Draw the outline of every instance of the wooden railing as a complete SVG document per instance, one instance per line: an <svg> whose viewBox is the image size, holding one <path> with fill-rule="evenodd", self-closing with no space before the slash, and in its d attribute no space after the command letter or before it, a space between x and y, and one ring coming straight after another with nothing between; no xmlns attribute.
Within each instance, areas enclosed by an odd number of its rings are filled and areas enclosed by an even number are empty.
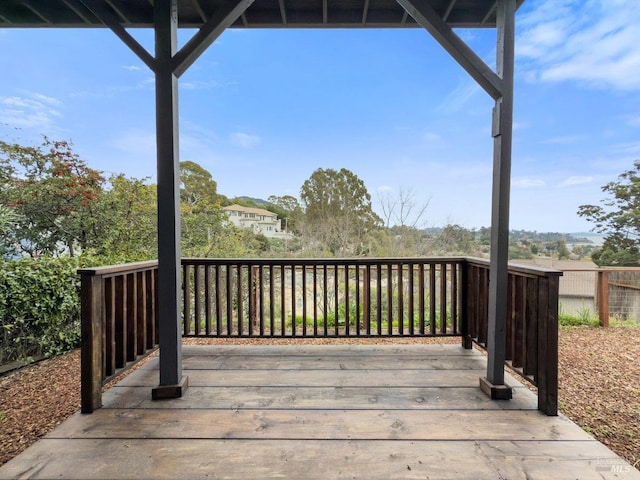
<svg viewBox="0 0 640 480"><path fill-rule="evenodd" d="M157 287L157 261L78 270L81 277L81 330L82 344L81 377L81 411L88 414L102 405L101 391L104 384L133 364L156 349L158 344Z"/></svg>
<svg viewBox="0 0 640 480"><path fill-rule="evenodd" d="M183 259L183 335L201 337L315 337L460 336L460 259L446 258L432 258L358 259Z"/></svg>
<svg viewBox="0 0 640 480"><path fill-rule="evenodd" d="M538 388L538 409L549 415L557 415L558 389L558 303L559 279L561 272L537 267L533 268L510 265L508 276L508 300L506 330L506 364ZM464 346L469 346L472 341L484 349L487 345L488 316L489 263L483 260L467 259L465 273L466 290L468 294L466 298L464 320Z"/></svg>
<svg viewBox="0 0 640 480"><path fill-rule="evenodd" d="M488 261L459 257L441 258L321 259L183 259L183 297L181 325L185 337L248 337L259 338L459 336L465 349L475 343L483 348L487 346L489 266ZM102 384L157 346L157 262L135 264L82 270L82 333L83 337L82 410L88 412L100 406ZM507 364L538 387L539 409L550 416L557 413L558 280L560 272L545 269L510 266L507 323Z"/></svg>

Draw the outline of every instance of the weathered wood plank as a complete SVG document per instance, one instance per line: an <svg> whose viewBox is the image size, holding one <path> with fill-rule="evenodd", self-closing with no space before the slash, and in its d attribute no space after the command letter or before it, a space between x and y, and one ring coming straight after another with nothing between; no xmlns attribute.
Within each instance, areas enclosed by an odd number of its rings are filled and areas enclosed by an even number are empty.
<svg viewBox="0 0 640 480"><path fill-rule="evenodd" d="M100 409L90 416L76 414L49 434L46 438L104 438L187 439L192 438L235 439L364 440L376 439L389 440L476 440L546 441L554 440L561 436L564 440L581 441L593 439L587 433L566 418L541 417L537 411L478 411L360 410L216 410L162 409L148 410ZM512 431L513 424L519 427Z"/></svg>
<svg viewBox="0 0 640 480"><path fill-rule="evenodd" d="M463 355L467 356L472 355L484 357L482 353L477 350L468 350L460 347L458 339L454 339L451 345L430 344L418 345L294 345L183 345L183 353L184 357L217 355L234 356L234 355L263 357L268 356L318 355L333 357L340 356L349 356L361 358L366 357L373 357L378 355L389 356L440 356L449 355L458 356Z"/></svg>
<svg viewBox="0 0 640 480"><path fill-rule="evenodd" d="M224 440L194 439L181 441L144 439L80 440L44 439L0 469L0 478L62 478L79 479L150 478L163 479L188 478L193 479L220 478L245 480L249 478L328 479L419 479L432 478L445 479L492 478L565 478L598 479L620 478L619 474L600 468L607 462L623 462L597 441L564 441L534 442L536 455L532 455L532 442L487 441L306 441ZM625 479L636 480L640 475L635 469L625 473Z"/></svg>
<svg viewBox="0 0 640 480"><path fill-rule="evenodd" d="M238 370L400 370L465 370L469 369L482 370L485 360L478 356L448 356L440 358L436 357L411 357L383 356L367 358L347 357L293 356L280 357L232 356L220 355L216 356L208 356L186 357L183 362L183 368L190 370L196 369L201 370L221 369Z"/></svg>
<svg viewBox="0 0 640 480"><path fill-rule="evenodd" d="M478 387L454 388L433 387L429 388L404 387L400 388L364 387L300 387L296 388L263 386L247 387L199 387L190 385L188 393L181 399L152 402L149 387L115 387L103 394L104 408L187 409L292 409L345 410L400 410L404 409L433 410L488 410L511 409L536 410L537 397L524 387L514 388L514 400L497 402L485 397Z"/></svg>
<svg viewBox="0 0 640 480"><path fill-rule="evenodd" d="M410 370L306 370L302 371L288 370L185 370L185 375L189 375L189 386L309 386L313 387L332 386L392 387L397 386L434 387L478 387L478 379L484 370L476 369L473 370L424 370L420 371ZM140 369L140 374L123 379L119 385L126 386L156 386L158 381L158 371L153 369Z"/></svg>

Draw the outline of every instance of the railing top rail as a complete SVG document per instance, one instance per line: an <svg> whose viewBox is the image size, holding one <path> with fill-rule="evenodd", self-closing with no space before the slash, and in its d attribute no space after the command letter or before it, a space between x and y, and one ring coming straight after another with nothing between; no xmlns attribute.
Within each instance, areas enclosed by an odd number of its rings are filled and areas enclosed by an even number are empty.
<svg viewBox="0 0 640 480"><path fill-rule="evenodd" d="M267 266L271 265L300 266L327 265L333 266L350 265L387 265L410 264L419 264L462 263L465 261L465 257L365 257L333 258L182 258L182 265L205 265L209 264L224 265L246 265Z"/></svg>
<svg viewBox="0 0 640 480"><path fill-rule="evenodd" d="M521 273L526 275L543 276L562 276L563 272L559 270L547 268L539 266L520 265L515 263L510 262L508 265L509 273ZM466 257L465 259L468 263L482 266L487 268L491 265L489 260L471 257Z"/></svg>
<svg viewBox="0 0 640 480"><path fill-rule="evenodd" d="M77 273L83 275L100 275L104 276L122 273L133 273L151 268L158 267L158 260L152 260L150 261L145 261L114 265L100 267L84 268L77 270Z"/></svg>

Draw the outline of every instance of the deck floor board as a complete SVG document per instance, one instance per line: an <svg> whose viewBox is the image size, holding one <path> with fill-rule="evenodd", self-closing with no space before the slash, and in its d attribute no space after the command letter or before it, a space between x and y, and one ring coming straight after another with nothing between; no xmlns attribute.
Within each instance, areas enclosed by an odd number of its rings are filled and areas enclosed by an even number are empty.
<svg viewBox="0 0 640 480"><path fill-rule="evenodd" d="M558 478L601 479L606 478L640 479L640 473L565 417L548 417L536 411L537 399L534 393L507 374L507 382L514 386L514 398L509 401L490 401L479 389L478 380L486 367L486 358L476 350L466 351L455 345L299 346L189 346L184 348L183 368L190 385L184 398L152 402L150 389L158 384L158 360L153 360L104 393L104 406L89 416L77 413L30 448L0 468L0 478L81 478L104 479L145 478L241 479L270 478L301 479L535 479Z"/></svg>

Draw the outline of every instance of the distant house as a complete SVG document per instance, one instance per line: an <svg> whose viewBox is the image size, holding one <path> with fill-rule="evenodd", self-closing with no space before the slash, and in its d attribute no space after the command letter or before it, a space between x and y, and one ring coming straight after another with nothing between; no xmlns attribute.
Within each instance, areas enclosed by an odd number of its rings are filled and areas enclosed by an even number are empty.
<svg viewBox="0 0 640 480"><path fill-rule="evenodd" d="M559 300L561 313L572 315L578 315L583 311L597 312L597 308L596 299L597 265L590 261L560 260L554 259L547 257L537 257L533 260L514 260L513 263L518 263L528 265L532 264L538 266L562 271L563 273L559 281Z"/></svg>
<svg viewBox="0 0 640 480"><path fill-rule="evenodd" d="M281 223L276 214L264 209L241 206L241 205L234 204L223 208L229 220L237 227L247 229L251 229L254 233L263 235L268 238L287 239L293 238L291 234L282 230Z"/></svg>

